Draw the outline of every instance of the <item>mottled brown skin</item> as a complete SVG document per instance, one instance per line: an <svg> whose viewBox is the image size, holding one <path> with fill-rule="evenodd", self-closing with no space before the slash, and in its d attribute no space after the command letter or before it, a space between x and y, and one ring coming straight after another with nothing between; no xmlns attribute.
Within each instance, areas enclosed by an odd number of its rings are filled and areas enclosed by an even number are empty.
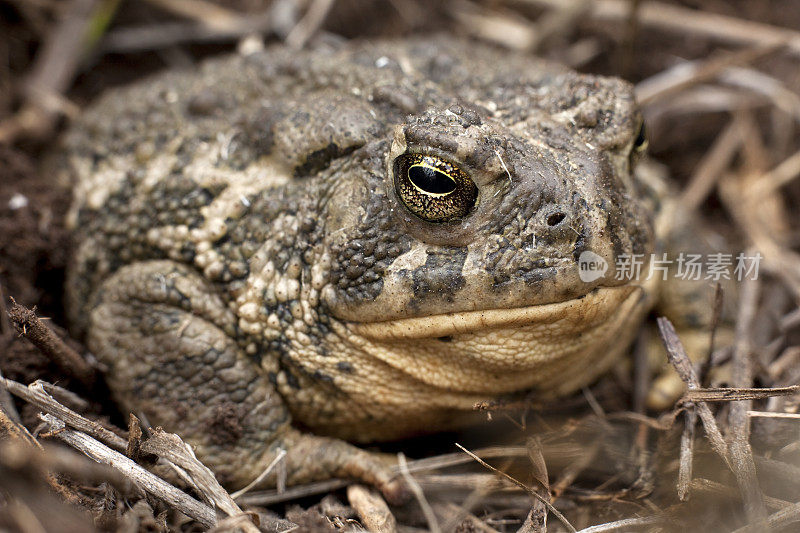
<svg viewBox="0 0 800 533"><path fill-rule="evenodd" d="M119 403L184 436L226 484L242 486L258 474L285 447L289 484L338 475L366 480L395 497L401 490L383 459L344 442L387 439L448 427L477 401L535 388L544 396L566 393L590 382L623 353L652 301L652 288L613 280L614 257L626 253L649 253L655 246L656 194L631 171L640 119L630 85L620 80L576 74L560 66L475 44L442 39L349 44L297 52L277 46L246 57L217 58L190 72L170 72L104 96L66 137L67 169L77 181L73 220L78 245L68 281L69 313L91 349L108 367L107 380ZM478 187L477 203L464 216L432 223L413 213L398 195L394 163L403 154L431 154L458 166ZM578 279L577 257L589 249L610 262L609 276L587 284Z"/></svg>

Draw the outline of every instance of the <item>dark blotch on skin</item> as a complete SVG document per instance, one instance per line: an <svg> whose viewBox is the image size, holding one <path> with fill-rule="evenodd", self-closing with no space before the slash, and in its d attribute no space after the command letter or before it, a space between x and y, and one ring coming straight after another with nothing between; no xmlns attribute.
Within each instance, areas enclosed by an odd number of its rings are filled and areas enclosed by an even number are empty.
<svg viewBox="0 0 800 533"><path fill-rule="evenodd" d="M213 442L217 444L224 445L230 444L236 441L242 436L243 432L239 407L236 403L226 402L217 407L214 411L213 419L209 423L209 433Z"/></svg>
<svg viewBox="0 0 800 533"><path fill-rule="evenodd" d="M345 361L341 361L336 364L338 370L344 373L350 374L353 373L353 368L351 364L349 362Z"/></svg>
<svg viewBox="0 0 800 533"><path fill-rule="evenodd" d="M304 176L313 174L327 167L333 159L345 156L353 152L358 146L351 146L342 148L331 142L325 147L310 153L303 164L295 169L295 176Z"/></svg>
<svg viewBox="0 0 800 533"><path fill-rule="evenodd" d="M448 301L452 301L456 292L466 284L462 272L467 253L467 247L447 248L434 251L429 251L427 257L425 265L416 269L412 273L414 297L422 297L431 296Z"/></svg>

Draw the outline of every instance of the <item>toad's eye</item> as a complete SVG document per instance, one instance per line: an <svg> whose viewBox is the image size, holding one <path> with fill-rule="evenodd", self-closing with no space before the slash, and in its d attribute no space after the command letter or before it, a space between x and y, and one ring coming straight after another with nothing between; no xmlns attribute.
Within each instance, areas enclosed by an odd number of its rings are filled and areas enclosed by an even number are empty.
<svg viewBox="0 0 800 533"><path fill-rule="evenodd" d="M633 144L633 152L640 153L644 152L647 149L648 143L644 122L640 122L638 132Z"/></svg>
<svg viewBox="0 0 800 533"><path fill-rule="evenodd" d="M394 175L396 191L402 201L409 210L422 219L433 222L442 222L464 217L470 212L476 203L479 189L463 170L448 161L436 156L419 154L402 154L394 160Z"/></svg>

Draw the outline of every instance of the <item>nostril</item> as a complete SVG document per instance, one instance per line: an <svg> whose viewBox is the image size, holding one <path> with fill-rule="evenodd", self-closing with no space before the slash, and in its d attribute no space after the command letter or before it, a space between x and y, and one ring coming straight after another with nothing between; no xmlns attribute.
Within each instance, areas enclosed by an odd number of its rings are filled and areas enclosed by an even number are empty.
<svg viewBox="0 0 800 533"><path fill-rule="evenodd" d="M546 220L547 224L552 227L559 224L566 218L566 214L561 212L556 212L549 215Z"/></svg>

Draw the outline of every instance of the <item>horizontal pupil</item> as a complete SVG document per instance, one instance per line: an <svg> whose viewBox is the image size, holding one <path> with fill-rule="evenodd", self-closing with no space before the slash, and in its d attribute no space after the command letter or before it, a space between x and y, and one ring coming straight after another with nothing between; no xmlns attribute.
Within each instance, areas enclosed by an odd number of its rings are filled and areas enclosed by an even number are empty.
<svg viewBox="0 0 800 533"><path fill-rule="evenodd" d="M421 190L433 194L445 194L453 192L456 188L456 184L454 180L442 172L426 166L418 165L412 165L408 171L408 179Z"/></svg>

